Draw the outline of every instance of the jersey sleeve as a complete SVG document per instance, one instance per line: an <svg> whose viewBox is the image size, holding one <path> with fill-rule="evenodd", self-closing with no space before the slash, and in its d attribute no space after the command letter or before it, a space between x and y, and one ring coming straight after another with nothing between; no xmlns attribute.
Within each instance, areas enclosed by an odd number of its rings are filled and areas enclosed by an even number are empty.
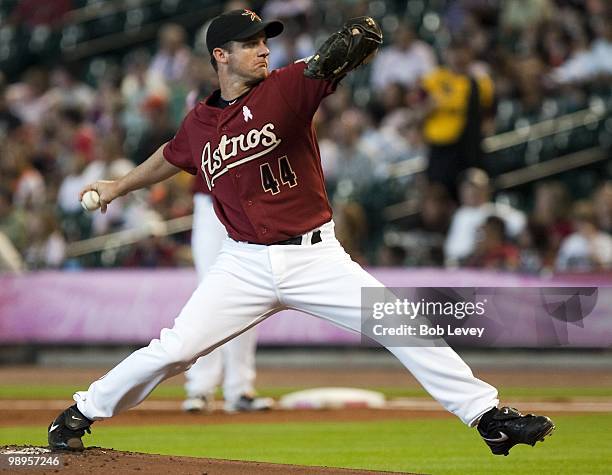
<svg viewBox="0 0 612 475"><path fill-rule="evenodd" d="M301 60L290 65L274 71L273 76L277 89L284 100L297 116L308 122L312 119L323 98L335 91L338 81L332 81L307 78L303 73L306 68L306 62Z"/></svg>
<svg viewBox="0 0 612 475"><path fill-rule="evenodd" d="M193 156L190 145L188 133L189 125L192 119L192 113L190 112L185 118L174 137L168 142L164 148L163 153L164 159L173 165L184 170L193 175L197 175L198 169L194 163Z"/></svg>

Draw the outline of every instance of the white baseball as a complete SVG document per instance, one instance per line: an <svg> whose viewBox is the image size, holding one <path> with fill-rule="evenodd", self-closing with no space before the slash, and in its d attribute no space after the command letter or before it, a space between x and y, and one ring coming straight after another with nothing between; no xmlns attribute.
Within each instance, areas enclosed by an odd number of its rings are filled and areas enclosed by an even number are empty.
<svg viewBox="0 0 612 475"><path fill-rule="evenodd" d="M100 197L96 190L91 190L84 193L81 202L81 204L84 209L88 211L93 211L100 208Z"/></svg>

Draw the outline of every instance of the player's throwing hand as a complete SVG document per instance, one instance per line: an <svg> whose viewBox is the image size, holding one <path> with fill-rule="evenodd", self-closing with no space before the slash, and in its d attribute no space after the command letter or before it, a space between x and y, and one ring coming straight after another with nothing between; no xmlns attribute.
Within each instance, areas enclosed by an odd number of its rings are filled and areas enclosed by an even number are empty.
<svg viewBox="0 0 612 475"><path fill-rule="evenodd" d="M108 205L117 197L122 196L118 189L118 182L113 180L100 180L84 187L79 194L79 199L81 202L86 192L91 191L95 191L99 196L99 201L101 212L105 213Z"/></svg>

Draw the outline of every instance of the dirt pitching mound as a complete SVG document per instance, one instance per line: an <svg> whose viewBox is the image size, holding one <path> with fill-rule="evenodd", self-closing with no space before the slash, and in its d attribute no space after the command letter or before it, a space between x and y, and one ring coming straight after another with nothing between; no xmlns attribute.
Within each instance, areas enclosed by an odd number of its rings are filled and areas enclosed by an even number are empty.
<svg viewBox="0 0 612 475"><path fill-rule="evenodd" d="M96 447L91 447L80 453L50 452L47 448L26 446L2 446L0 450L0 474L17 473L21 475L66 474L84 473L90 475L129 474L166 475L178 473L186 475L269 475L302 474L306 475L327 474L349 475L354 474L391 474L400 472L387 472L306 466L214 459L160 455L119 451ZM23 466L10 468L8 464L8 456L29 458L33 460L37 457L44 458L59 456L60 465L48 468L38 467L27 468Z"/></svg>

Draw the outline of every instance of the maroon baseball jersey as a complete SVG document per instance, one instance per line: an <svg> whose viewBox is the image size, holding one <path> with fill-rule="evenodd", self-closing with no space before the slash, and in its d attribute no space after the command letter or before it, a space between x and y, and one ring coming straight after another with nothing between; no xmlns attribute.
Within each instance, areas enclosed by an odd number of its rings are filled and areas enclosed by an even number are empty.
<svg viewBox="0 0 612 475"><path fill-rule="evenodd" d="M204 194L211 194L211 193L208 187L204 181L203 177L201 173L198 173L194 178L192 184L191 191L195 194L199 193Z"/></svg>
<svg viewBox="0 0 612 475"><path fill-rule="evenodd" d="M164 148L164 157L170 163L193 174L202 173L205 183L212 193L216 214L225 226L230 237L236 240L268 244L303 234L331 220L331 210L325 190L318 146L312 124L312 118L322 99L333 92L335 84L331 82L306 78L303 74L305 63L299 62L273 72L263 81L225 108L211 106L218 102L220 91L216 91L188 113L175 136Z"/></svg>

